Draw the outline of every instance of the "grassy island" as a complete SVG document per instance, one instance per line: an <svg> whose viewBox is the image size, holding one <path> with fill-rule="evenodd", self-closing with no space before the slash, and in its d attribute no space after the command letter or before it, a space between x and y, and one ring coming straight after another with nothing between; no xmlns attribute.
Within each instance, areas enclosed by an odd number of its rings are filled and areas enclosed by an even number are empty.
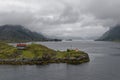
<svg viewBox="0 0 120 80"><path fill-rule="evenodd" d="M11 46L6 43L2 42L0 42L0 64L8 64L19 65L30 64L28 65L39 64L37 65L41 64L56 63L61 63L76 64L80 64L86 62L90 61L89 60L89 58L88 54L82 51L72 50L68 49L67 51L56 51L45 46L38 44L31 44L27 45L26 49L20 50L15 47Z"/></svg>

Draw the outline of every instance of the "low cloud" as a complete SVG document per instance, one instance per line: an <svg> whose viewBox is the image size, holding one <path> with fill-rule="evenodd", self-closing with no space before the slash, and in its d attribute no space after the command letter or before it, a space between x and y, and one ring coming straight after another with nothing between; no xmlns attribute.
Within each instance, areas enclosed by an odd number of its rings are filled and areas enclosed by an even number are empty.
<svg viewBox="0 0 120 80"><path fill-rule="evenodd" d="M86 39L91 38L93 39L99 37L111 27L120 23L120 8L119 10L120 5L120 1L116 0L4 0L0 0L0 25L9 24L19 24L24 26L34 31L40 32L49 37L68 38L78 38L78 39L82 38Z"/></svg>

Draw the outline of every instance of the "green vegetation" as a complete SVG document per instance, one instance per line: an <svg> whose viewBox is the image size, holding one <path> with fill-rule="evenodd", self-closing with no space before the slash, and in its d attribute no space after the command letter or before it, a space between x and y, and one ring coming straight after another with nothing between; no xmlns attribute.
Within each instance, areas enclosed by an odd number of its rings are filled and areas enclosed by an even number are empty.
<svg viewBox="0 0 120 80"><path fill-rule="evenodd" d="M12 58L16 56L15 54L17 53L17 48L14 47L2 42L0 42L0 57L1 59L5 59Z"/></svg>
<svg viewBox="0 0 120 80"><path fill-rule="evenodd" d="M2 42L0 42L0 64L39 64L54 63L60 63L60 62L64 63L79 64L84 62L88 62L89 61L89 57L87 53L81 51L71 50L68 49L67 51L56 51L45 46L38 44L33 44L27 45L26 49L22 50L20 50L15 47L14 47Z"/></svg>
<svg viewBox="0 0 120 80"><path fill-rule="evenodd" d="M25 59L25 57L38 59L41 58L42 58L46 56L51 57L55 55L56 51L55 51L44 46L39 44L31 44L30 46L29 44L25 50L22 50L22 54L21 54Z"/></svg>

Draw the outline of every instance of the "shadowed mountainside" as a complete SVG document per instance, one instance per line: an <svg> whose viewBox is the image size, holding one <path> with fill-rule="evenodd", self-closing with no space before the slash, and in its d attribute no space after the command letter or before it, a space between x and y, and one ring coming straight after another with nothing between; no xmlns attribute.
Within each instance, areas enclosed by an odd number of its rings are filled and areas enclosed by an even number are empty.
<svg viewBox="0 0 120 80"><path fill-rule="evenodd" d="M47 39L41 34L39 34L35 32L33 32L27 29L20 25L2 25L4 26L0 26L0 40L14 42L30 41L39 41L40 40L41 41Z"/></svg>
<svg viewBox="0 0 120 80"><path fill-rule="evenodd" d="M118 25L114 27L110 29L110 30L103 34L104 35L95 41L120 41L120 25Z"/></svg>
<svg viewBox="0 0 120 80"><path fill-rule="evenodd" d="M4 26L0 26L0 39L1 41L14 42L20 42L35 41L51 41L54 40L52 41L56 40L57 42L57 39L51 39L47 38L41 34L36 32L33 32L27 29L20 25L2 25Z"/></svg>

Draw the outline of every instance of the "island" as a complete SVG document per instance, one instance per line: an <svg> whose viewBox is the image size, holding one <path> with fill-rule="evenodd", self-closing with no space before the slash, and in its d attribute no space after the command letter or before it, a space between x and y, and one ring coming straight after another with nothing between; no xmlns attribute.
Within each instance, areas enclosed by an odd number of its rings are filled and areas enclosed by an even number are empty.
<svg viewBox="0 0 120 80"><path fill-rule="evenodd" d="M90 60L88 54L84 52L77 49L74 50L68 49L65 51L59 51L59 50L57 51L49 48L43 45L39 44L34 44L34 43L26 45L20 44L17 45L17 47L15 47L3 42L0 42L0 62L1 66L2 64L6 65L4 64L11 65L39 65L53 63L60 63L75 64L79 64L87 62L91 61ZM25 46L24 48L20 48L20 46Z"/></svg>

